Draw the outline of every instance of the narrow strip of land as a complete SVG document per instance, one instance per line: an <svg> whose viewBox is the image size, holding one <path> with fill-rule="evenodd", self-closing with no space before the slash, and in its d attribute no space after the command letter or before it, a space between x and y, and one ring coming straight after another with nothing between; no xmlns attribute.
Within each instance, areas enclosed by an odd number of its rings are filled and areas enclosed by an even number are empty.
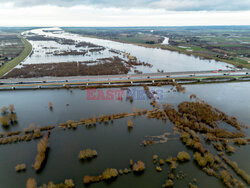
<svg viewBox="0 0 250 188"><path fill-rule="evenodd" d="M22 39L21 40L25 47L23 51L15 58L1 67L0 70L0 78L16 66L20 63L25 60L26 57L30 54L32 50L32 46L26 39L21 36L18 36Z"/></svg>
<svg viewBox="0 0 250 188"><path fill-rule="evenodd" d="M176 81L187 82L203 82L205 83L210 80L213 81L220 80L230 81L234 80L249 81L250 79L249 70L230 71L222 71L218 72L214 71L191 72L183 73L185 72L177 73L158 73L138 75L115 75L88 77L86 76L75 79L61 78L57 79L53 78L47 79L42 78L32 79L22 79L22 81L16 82L11 79L6 79L8 80L1 81L0 90L11 89L19 89L23 88L27 89L40 88L59 87L82 86L96 85L98 88L100 84L107 84L111 86L117 84L125 84L141 84L149 82L151 83L160 82Z"/></svg>

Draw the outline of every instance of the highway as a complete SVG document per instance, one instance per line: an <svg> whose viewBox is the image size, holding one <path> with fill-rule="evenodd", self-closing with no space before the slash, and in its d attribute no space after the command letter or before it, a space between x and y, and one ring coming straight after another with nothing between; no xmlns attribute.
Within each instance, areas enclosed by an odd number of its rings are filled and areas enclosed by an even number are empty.
<svg viewBox="0 0 250 188"><path fill-rule="evenodd" d="M249 78L250 70L216 70L212 71L197 71L179 72L157 73L140 74L122 75L110 75L88 76L66 77L50 77L36 78L0 79L0 90L8 89L29 88L56 87L60 87L68 85L73 86L100 84L111 84L134 83L138 83L159 81L176 80L187 80L198 79L229 78Z"/></svg>

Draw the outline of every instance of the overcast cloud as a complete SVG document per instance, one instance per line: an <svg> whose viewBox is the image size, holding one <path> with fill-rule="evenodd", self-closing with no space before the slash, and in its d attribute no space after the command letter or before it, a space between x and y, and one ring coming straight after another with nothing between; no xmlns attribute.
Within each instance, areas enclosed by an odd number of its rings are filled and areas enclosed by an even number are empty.
<svg viewBox="0 0 250 188"><path fill-rule="evenodd" d="M156 26L209 25L250 25L250 0L111 0L28 0L0 0L0 26Z"/></svg>
<svg viewBox="0 0 250 188"><path fill-rule="evenodd" d="M162 8L166 10L177 11L201 11L205 10L226 11L250 10L250 0L0 0L0 2L5 2L12 3L16 6L23 6L46 5L53 5L67 7L81 5L93 5L101 7L105 7L128 8Z"/></svg>

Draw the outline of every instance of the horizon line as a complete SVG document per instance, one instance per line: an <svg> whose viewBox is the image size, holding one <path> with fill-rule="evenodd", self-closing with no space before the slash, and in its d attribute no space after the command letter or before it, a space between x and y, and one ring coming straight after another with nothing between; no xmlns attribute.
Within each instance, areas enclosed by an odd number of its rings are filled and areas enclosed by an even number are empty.
<svg viewBox="0 0 250 188"><path fill-rule="evenodd" d="M106 27L113 28L117 28L121 27L125 28L140 27L229 27L246 26L250 26L250 25L240 24L238 25L181 25L165 26L159 26L161 25L155 26L35 26L31 25L25 26L20 26L16 25L16 26L15 25L11 26L6 26L0 25L0 27L39 27L40 28L42 27L47 28L60 27L58 28L69 27L82 27L82 28L86 27L90 27L95 28L95 27L102 28Z"/></svg>

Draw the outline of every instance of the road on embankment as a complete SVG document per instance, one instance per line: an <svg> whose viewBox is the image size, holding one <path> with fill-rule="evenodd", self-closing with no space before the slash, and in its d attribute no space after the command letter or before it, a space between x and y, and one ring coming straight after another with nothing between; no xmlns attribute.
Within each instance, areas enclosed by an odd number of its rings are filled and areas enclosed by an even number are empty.
<svg viewBox="0 0 250 188"><path fill-rule="evenodd" d="M32 78L22 78L4 79L0 80L0 90L11 89L19 89L23 88L27 89L56 87L73 86L89 85L108 84L110 85L115 84L120 84L131 83L129 84L138 83L150 82L171 81L171 80L178 81L193 81L197 82L199 81L212 79L214 80L218 79L223 80L250 80L249 74L250 70L216 70L212 71L199 71L179 72L159 73L124 75L113 75L91 76L64 77L54 77Z"/></svg>

